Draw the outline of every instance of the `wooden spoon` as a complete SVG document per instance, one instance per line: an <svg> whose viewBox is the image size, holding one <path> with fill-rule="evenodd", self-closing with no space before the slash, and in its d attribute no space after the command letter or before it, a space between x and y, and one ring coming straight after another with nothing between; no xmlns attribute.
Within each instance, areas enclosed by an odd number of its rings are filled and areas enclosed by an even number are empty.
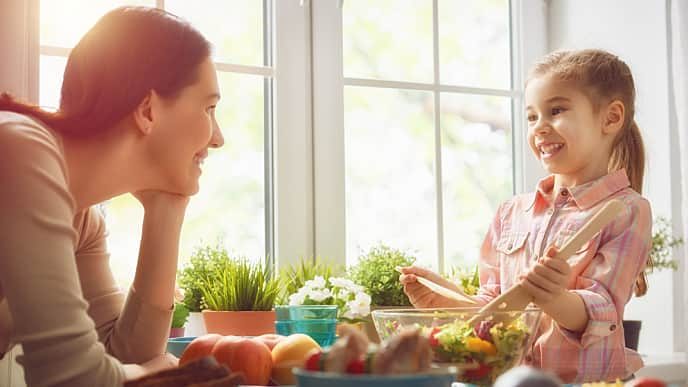
<svg viewBox="0 0 688 387"><path fill-rule="evenodd" d="M506 291L481 308L479 312L471 318L468 322L473 325L491 316L493 322L508 322L513 318L518 317L518 313L513 314L507 313L493 314L494 312L511 311L523 311L532 300L531 295L519 284L517 284ZM591 218L563 245L554 258L559 259L566 260L577 251L606 225L611 222L624 207L623 203L620 200L616 199L608 202Z"/></svg>

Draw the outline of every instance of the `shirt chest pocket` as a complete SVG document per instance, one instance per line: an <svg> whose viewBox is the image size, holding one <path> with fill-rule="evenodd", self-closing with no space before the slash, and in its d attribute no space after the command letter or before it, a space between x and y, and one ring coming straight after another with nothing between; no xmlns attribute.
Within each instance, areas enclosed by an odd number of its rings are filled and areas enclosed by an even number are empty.
<svg viewBox="0 0 688 387"><path fill-rule="evenodd" d="M591 240L587 241L574 253L566 260L570 265L574 265L578 263L586 257L587 255L595 253L598 240L600 235L598 232ZM575 234L577 230L563 230L558 232L556 236L553 241L555 246L557 246L560 250Z"/></svg>
<svg viewBox="0 0 688 387"><path fill-rule="evenodd" d="M496 248L501 254L510 256L513 255L526 255L527 249L527 243L529 232L504 232L501 236L497 245Z"/></svg>

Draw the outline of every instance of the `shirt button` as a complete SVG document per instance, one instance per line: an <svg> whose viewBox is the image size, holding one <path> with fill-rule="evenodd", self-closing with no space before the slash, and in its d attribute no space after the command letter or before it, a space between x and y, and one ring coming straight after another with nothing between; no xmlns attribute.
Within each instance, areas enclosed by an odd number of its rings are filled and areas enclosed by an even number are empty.
<svg viewBox="0 0 688 387"><path fill-rule="evenodd" d="M566 196L568 196L568 191L564 189L562 190L561 191L561 195L565 197Z"/></svg>
<svg viewBox="0 0 688 387"><path fill-rule="evenodd" d="M526 362L532 362L532 357L531 355L527 355L525 358Z"/></svg>
<svg viewBox="0 0 688 387"><path fill-rule="evenodd" d="M609 330L612 331L616 330L617 327L616 324L612 324L609 326Z"/></svg>

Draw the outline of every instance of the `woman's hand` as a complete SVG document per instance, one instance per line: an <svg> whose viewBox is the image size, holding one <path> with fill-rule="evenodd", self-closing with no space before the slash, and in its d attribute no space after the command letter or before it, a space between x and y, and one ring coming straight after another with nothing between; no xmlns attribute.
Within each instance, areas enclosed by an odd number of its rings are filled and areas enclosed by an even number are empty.
<svg viewBox="0 0 688 387"><path fill-rule="evenodd" d="M452 282L429 270L414 266L402 267L398 269L402 272L399 278L404 287L404 291L409 298L414 307L423 308L443 307L464 306L461 302L439 295L417 281L417 277L423 277L444 287L463 294L463 292Z"/></svg>
<svg viewBox="0 0 688 387"><path fill-rule="evenodd" d="M521 276L521 284L534 299L534 301L538 306L542 307L556 299L566 291L571 271L570 265L564 260L555 258L557 251L555 247L550 247L544 256L540 258L527 274Z"/></svg>

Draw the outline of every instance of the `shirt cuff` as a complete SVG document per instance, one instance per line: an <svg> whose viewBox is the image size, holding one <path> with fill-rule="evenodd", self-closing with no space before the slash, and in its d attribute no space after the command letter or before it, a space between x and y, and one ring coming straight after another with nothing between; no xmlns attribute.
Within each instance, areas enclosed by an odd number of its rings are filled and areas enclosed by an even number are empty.
<svg viewBox="0 0 688 387"><path fill-rule="evenodd" d="M164 354L167 340L169 336L173 311L172 302L169 309L162 309L148 303L138 295L133 287L131 286L125 305L117 322L118 337L112 344L112 352L124 363L134 363L139 364L147 361L159 355Z"/></svg>
<svg viewBox="0 0 688 387"><path fill-rule="evenodd" d="M557 325L565 338L578 347L585 348L597 342L615 332L618 328L618 315L614 304L601 295L589 290L575 289L570 291L580 296L584 303L589 318L586 326L583 332L574 332Z"/></svg>

